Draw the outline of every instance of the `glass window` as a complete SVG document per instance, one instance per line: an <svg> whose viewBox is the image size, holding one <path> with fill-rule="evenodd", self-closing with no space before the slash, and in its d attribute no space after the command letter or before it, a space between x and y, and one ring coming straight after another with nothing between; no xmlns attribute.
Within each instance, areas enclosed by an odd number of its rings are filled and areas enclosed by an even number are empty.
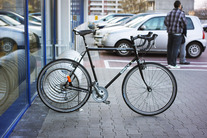
<svg viewBox="0 0 207 138"><path fill-rule="evenodd" d="M187 30L193 30L194 28L194 26L192 20L188 17L186 18L187 24Z"/></svg>
<svg viewBox="0 0 207 138"><path fill-rule="evenodd" d="M9 25L7 24L3 21L0 19L0 26L4 26Z"/></svg>
<svg viewBox="0 0 207 138"><path fill-rule="evenodd" d="M24 28L19 28L10 24L5 25L0 27L0 81L0 127L1 125L0 133L0 137L4 135L15 121L16 121L17 117L25 110L29 100L28 101L27 86L27 76L26 71L27 73L27 68L25 52L26 43L25 42L25 33ZM3 18L1 19L5 22L10 22L9 18ZM22 11L21 9L18 14L24 13L24 9L22 7ZM30 40L33 41L33 39L31 36ZM5 7L6 9L9 7ZM23 0L22 3L23 5ZM12 3L15 4L17 3ZM1 24L2 26L2 21Z"/></svg>
<svg viewBox="0 0 207 138"><path fill-rule="evenodd" d="M82 8L83 10L84 8L84 0L72 0L70 1L71 7L71 11L72 17L77 17L75 18L70 18L72 19L71 22L71 30L73 29L83 23L84 21L83 22L84 16ZM74 34L72 31L71 31L72 41L73 44L74 42L74 37L75 39Z"/></svg>
<svg viewBox="0 0 207 138"><path fill-rule="evenodd" d="M16 26L21 25L21 23L8 16L4 15L0 15L0 20L2 20L8 24L12 26Z"/></svg>
<svg viewBox="0 0 207 138"><path fill-rule="evenodd" d="M129 22L124 25L125 27L134 28L135 28L141 24L144 18L142 17L144 16L141 16Z"/></svg>
<svg viewBox="0 0 207 138"><path fill-rule="evenodd" d="M17 21L23 24L23 21L20 19L24 17L21 17L21 15L17 15L14 13L15 14L10 13L6 13L6 15L10 17L11 18L12 18Z"/></svg>
<svg viewBox="0 0 207 138"><path fill-rule="evenodd" d="M109 16L103 19L105 21L107 21L113 18L112 14L111 16Z"/></svg>
<svg viewBox="0 0 207 138"><path fill-rule="evenodd" d="M164 25L164 21L165 17L154 17L156 18L152 18L147 21L143 24L141 28L145 30L166 30L166 26Z"/></svg>
<svg viewBox="0 0 207 138"><path fill-rule="evenodd" d="M25 0L19 0L18 3L15 1L10 1L9 3L5 3L9 1L0 1L0 5L2 5L0 10L0 137L4 137L12 126L17 121L19 116L28 108L29 102L36 94L36 81L38 73L42 67L43 58L42 57L43 46L42 45L41 26L28 26L29 30L29 37L30 51L27 51L27 44L25 41L25 34L24 25L20 21L24 21L24 16L23 18L25 7L24 9ZM37 6L33 5L28 7L34 7L36 8L30 11L40 12L41 6ZM27 90L28 80L30 75L30 97L28 97L28 88ZM29 52L30 60L28 65L26 53ZM35 4L40 3L39 0L32 3ZM30 68L30 73L27 73L28 68ZM2 14L5 16L1 16Z"/></svg>

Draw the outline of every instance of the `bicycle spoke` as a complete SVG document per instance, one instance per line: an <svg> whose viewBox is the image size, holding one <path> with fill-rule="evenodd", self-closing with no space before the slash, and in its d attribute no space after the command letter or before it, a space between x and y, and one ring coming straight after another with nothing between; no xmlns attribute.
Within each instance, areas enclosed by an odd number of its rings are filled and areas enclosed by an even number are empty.
<svg viewBox="0 0 207 138"><path fill-rule="evenodd" d="M37 87L39 95L41 99L47 106L56 111L63 112L71 112L78 109L85 104L88 99L90 95L91 87L91 82L90 77L88 73L84 67L78 63L72 60L66 59L60 59L50 63L43 68L38 77L38 83ZM70 83L68 80L68 76L70 76Z"/></svg>
<svg viewBox="0 0 207 138"><path fill-rule="evenodd" d="M142 71L143 72L143 76L148 87L150 87L150 90L148 90L143 81L139 72L139 70L136 66L129 71L124 80L122 88L123 97L127 105L134 111L140 114L145 115L155 115L165 111L166 110L170 107L174 100L176 96L177 91L177 87L176 81L172 73L166 68L159 64L155 63L144 63L143 66L144 67Z"/></svg>

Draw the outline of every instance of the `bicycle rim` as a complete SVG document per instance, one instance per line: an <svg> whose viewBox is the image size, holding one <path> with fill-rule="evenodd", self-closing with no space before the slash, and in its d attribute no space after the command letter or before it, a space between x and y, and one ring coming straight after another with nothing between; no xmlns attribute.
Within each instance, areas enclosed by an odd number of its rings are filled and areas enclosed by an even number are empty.
<svg viewBox="0 0 207 138"><path fill-rule="evenodd" d="M164 66L160 64L156 63L152 63L148 62L150 63L145 63L141 65L144 78L148 86L150 86L151 90L150 93L148 90L141 77L140 72L138 68L138 66L136 66L129 71L125 77L122 86L122 94L125 102L128 106L130 108L137 113L141 114L142 115L148 115L148 116L160 114L169 108L175 100L177 92L177 85L176 80L174 76L171 71Z"/></svg>
<svg viewBox="0 0 207 138"><path fill-rule="evenodd" d="M86 103L90 96L91 88L91 80L89 75L87 71L83 66L76 62L72 60L66 59L60 59L50 63L43 68L38 77L37 84L37 90L41 100L43 101L43 103L53 110L61 112L71 112L76 110L83 106ZM68 80L67 76L70 76L71 80L71 83L66 83Z"/></svg>

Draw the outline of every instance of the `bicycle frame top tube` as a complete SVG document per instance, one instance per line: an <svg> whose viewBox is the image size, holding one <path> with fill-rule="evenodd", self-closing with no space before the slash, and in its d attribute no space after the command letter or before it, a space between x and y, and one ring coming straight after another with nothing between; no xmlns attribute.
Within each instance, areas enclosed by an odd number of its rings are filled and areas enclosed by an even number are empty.
<svg viewBox="0 0 207 138"><path fill-rule="evenodd" d="M86 43L85 39L85 35L92 33L94 33L94 31L92 30L86 30L78 31L74 29L75 34L78 34L83 37L84 42L86 50L80 61L84 58L83 57L87 52L90 64L93 74L94 78L96 82L98 81L96 75L90 54L89 50L90 51L95 50L99 51L100 50L124 50L134 51L135 55L134 59L125 66L111 81L107 84L105 88L106 88L111 84L132 64L132 62L136 61L139 69L140 74L144 83L148 89L149 87L146 82L143 75L142 69L140 65L140 61L137 49L137 46L135 46L134 44L134 40L139 39L144 39L144 41L138 45L138 47L140 47L144 46L146 43L146 42L148 43L146 48L141 49L143 50L147 50L146 49L150 48L150 46L154 45L154 41L155 39L158 35L151 32L150 32L146 35L138 35L134 37L132 35L130 38L133 46L131 47L133 48L89 48ZM153 41L152 45L151 42L151 41Z"/></svg>
<svg viewBox="0 0 207 138"><path fill-rule="evenodd" d="M89 61L93 75L95 82L99 82L98 81L95 70L94 68L96 67L93 65L92 59L90 53L90 51L103 51L101 50L107 51L122 50L136 51L136 48L135 47L131 48L100 48L88 47L87 43L86 43L84 35L82 36L83 38L84 44L86 49L83 53L81 59L79 60L79 64L85 55L87 53ZM108 84L106 84L105 88L107 88L121 75L127 70L127 68L131 66L133 62L137 61L138 66L139 64L139 57L136 53L136 55L127 65L126 64L124 68L123 66L123 69L113 78L111 80Z"/></svg>

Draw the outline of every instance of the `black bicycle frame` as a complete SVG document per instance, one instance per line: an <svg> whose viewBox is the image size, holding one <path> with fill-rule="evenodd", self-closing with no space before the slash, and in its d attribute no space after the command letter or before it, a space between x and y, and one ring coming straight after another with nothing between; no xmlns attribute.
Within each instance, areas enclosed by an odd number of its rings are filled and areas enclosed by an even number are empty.
<svg viewBox="0 0 207 138"><path fill-rule="evenodd" d="M149 89L149 87L146 82L143 75L142 68L140 64L139 56L138 55L137 49L134 45L132 48L100 48L88 47L85 41L85 37L83 36L82 36L83 38L86 50L83 53L79 61L78 60L79 65L86 53L87 53L90 64L92 71L95 82L99 82L98 81L95 71L95 66L94 66L91 58L90 51L112 51L119 50L130 51L134 51L135 53L135 57L126 65L125 66L115 77L111 79L111 81L107 84L106 84L105 88L107 89L117 78L127 70L127 68L131 66L133 62L135 62L136 61L139 68L139 71L142 79L148 89Z"/></svg>
<svg viewBox="0 0 207 138"><path fill-rule="evenodd" d="M134 51L134 49L132 48L99 48L87 47L86 45L86 49L83 53L80 60L79 59L79 63L81 62L86 53L87 53L89 61L92 71L95 82L99 82L98 81L96 74L95 69L94 70L95 66L93 64L90 53L90 51L110 51L119 50L123 50ZM134 57L120 72L113 78L112 79L108 84L106 84L105 88L107 88L122 74L127 70L127 68L131 66L133 62L137 61L138 65L139 64L139 60L138 56L136 57Z"/></svg>

